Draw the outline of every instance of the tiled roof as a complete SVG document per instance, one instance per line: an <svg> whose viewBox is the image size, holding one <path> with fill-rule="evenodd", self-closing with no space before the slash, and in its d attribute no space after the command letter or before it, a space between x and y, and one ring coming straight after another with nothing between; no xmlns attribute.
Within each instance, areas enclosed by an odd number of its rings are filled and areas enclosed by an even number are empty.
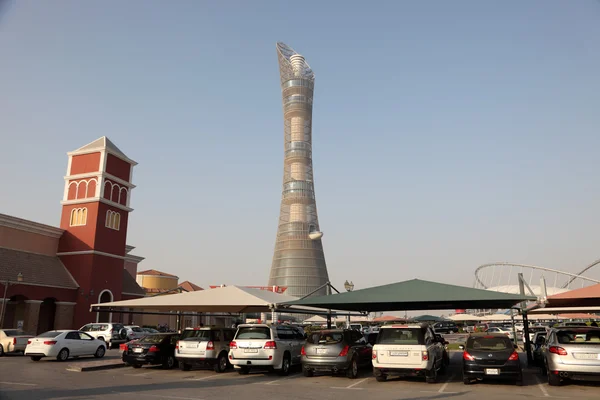
<svg viewBox="0 0 600 400"><path fill-rule="evenodd" d="M198 291L200 290L204 290L203 288L189 281L185 281L180 284L179 283L179 287L188 292Z"/></svg>
<svg viewBox="0 0 600 400"><path fill-rule="evenodd" d="M109 149L125 157L127 156L111 141L105 136L104 136L90 143L75 150L75 152L89 151L94 150Z"/></svg>
<svg viewBox="0 0 600 400"><path fill-rule="evenodd" d="M80 287L57 256L42 255L0 247L0 281L5 281L9 279L16 282L18 273L23 274L23 283L73 289Z"/></svg>
<svg viewBox="0 0 600 400"><path fill-rule="evenodd" d="M151 269L150 270L140 271L142 272L137 272L137 275L143 275L158 276L171 277L178 278L177 276L163 272L157 270Z"/></svg>
<svg viewBox="0 0 600 400"><path fill-rule="evenodd" d="M127 270L123 269L122 293L131 294L138 294L141 296L145 296L146 293L143 288L140 287L132 276Z"/></svg>

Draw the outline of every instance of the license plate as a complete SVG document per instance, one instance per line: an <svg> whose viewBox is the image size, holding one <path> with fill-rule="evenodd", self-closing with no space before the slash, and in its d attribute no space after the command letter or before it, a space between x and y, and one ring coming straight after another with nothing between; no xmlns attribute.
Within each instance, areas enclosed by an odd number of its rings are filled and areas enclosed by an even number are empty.
<svg viewBox="0 0 600 400"><path fill-rule="evenodd" d="M141 353L143 352L143 348L134 348L133 351L135 353Z"/></svg>
<svg viewBox="0 0 600 400"><path fill-rule="evenodd" d="M594 359L592 360L600 359L600 354L590 353L579 353L576 358L581 359Z"/></svg>
<svg viewBox="0 0 600 400"><path fill-rule="evenodd" d="M404 357L408 356L409 353L406 351L390 351L390 356L404 356Z"/></svg>
<svg viewBox="0 0 600 400"><path fill-rule="evenodd" d="M244 352L247 353L258 353L258 349L244 349Z"/></svg>
<svg viewBox="0 0 600 400"><path fill-rule="evenodd" d="M485 374L488 375L499 375L500 372L499 369L485 369Z"/></svg>
<svg viewBox="0 0 600 400"><path fill-rule="evenodd" d="M325 354L327 353L327 349L316 349L316 354Z"/></svg>

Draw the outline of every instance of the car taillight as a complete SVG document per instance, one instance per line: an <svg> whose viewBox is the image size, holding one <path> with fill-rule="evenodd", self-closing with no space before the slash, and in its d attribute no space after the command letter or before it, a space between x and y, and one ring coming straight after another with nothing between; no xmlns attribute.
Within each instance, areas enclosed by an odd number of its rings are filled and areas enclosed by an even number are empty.
<svg viewBox="0 0 600 400"><path fill-rule="evenodd" d="M177 341L176 344L175 349L178 350L179 350L179 343L181 342Z"/></svg>
<svg viewBox="0 0 600 400"><path fill-rule="evenodd" d="M372 350L372 359L376 359L377 358L377 354L376 350Z"/></svg>
<svg viewBox="0 0 600 400"><path fill-rule="evenodd" d="M43 341L44 345L54 345L58 342L56 341L44 341L44 343Z"/></svg>
<svg viewBox="0 0 600 400"><path fill-rule="evenodd" d="M428 361L429 359L429 355L428 351L423 351L422 354L422 360L424 361Z"/></svg>
<svg viewBox="0 0 600 400"><path fill-rule="evenodd" d="M31 339L30 341L29 339L27 342L28 345L32 343Z"/></svg>
<svg viewBox="0 0 600 400"><path fill-rule="evenodd" d="M215 350L214 343L211 341L210 340L207 344L206 350Z"/></svg>
<svg viewBox="0 0 600 400"><path fill-rule="evenodd" d="M349 350L349 346L347 344L341 351L339 354L339 357L342 357L347 355Z"/></svg>
<svg viewBox="0 0 600 400"><path fill-rule="evenodd" d="M150 347L148 351L149 352L158 352L161 350L156 346L154 345Z"/></svg>
<svg viewBox="0 0 600 400"><path fill-rule="evenodd" d="M301 354L302 356L306 356L306 353L305 348L303 345L301 349Z"/></svg>
<svg viewBox="0 0 600 400"><path fill-rule="evenodd" d="M264 346L264 349L277 349L277 346L275 341L267 341Z"/></svg>
<svg viewBox="0 0 600 400"><path fill-rule="evenodd" d="M474 357L471 355L466 351L464 351L463 354L463 359L469 361L475 361Z"/></svg>
<svg viewBox="0 0 600 400"><path fill-rule="evenodd" d="M513 352L509 358L508 360L511 361L517 361L519 360L519 356L517 352Z"/></svg>
<svg viewBox="0 0 600 400"><path fill-rule="evenodd" d="M235 341L231 341L230 344L230 349L237 349L237 345Z"/></svg>
<svg viewBox="0 0 600 400"><path fill-rule="evenodd" d="M557 346L550 346L548 350L551 353L563 356L565 356L568 354L566 350L564 348Z"/></svg>
<svg viewBox="0 0 600 400"><path fill-rule="evenodd" d="M16 345L17 343L17 338L15 338L17 337L13 338L13 345Z"/></svg>

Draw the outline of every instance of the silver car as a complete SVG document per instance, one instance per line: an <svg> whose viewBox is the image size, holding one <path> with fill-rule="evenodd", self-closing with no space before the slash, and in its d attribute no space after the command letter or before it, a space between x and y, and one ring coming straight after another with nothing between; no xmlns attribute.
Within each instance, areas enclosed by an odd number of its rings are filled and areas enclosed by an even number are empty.
<svg viewBox="0 0 600 400"><path fill-rule="evenodd" d="M348 378L355 379L358 375L358 368L361 366L371 366L372 346L368 343L360 332L355 330L346 330L338 329L336 330L326 330L314 333L308 336L307 340L301 351L301 362L304 375L308 377L312 376L314 372L331 372L336 373L341 371L345 372Z"/></svg>
<svg viewBox="0 0 600 400"><path fill-rule="evenodd" d="M552 328L549 332L547 338L541 349L541 353L543 361L542 373L547 375L549 385L557 386L566 380L591 380L600 377L600 327L569 327L563 326Z"/></svg>

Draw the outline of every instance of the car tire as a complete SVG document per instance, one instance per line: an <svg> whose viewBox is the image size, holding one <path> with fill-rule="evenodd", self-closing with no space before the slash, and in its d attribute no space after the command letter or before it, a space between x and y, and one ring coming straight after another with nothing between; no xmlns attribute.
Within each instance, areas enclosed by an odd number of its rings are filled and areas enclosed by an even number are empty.
<svg viewBox="0 0 600 400"><path fill-rule="evenodd" d="M140 364L132 364L133 368L134 368L138 369L142 367L142 365Z"/></svg>
<svg viewBox="0 0 600 400"><path fill-rule="evenodd" d="M97 358L103 358L105 354L106 350L104 346L99 346L95 353L94 352L94 357Z"/></svg>
<svg viewBox="0 0 600 400"><path fill-rule="evenodd" d="M162 366L163 366L164 369L172 369L177 366L177 361L173 355L168 355L165 359Z"/></svg>
<svg viewBox="0 0 600 400"><path fill-rule="evenodd" d="M426 376L426 382L429 383L437 383L438 379L438 372L435 366L435 359L433 363L432 369Z"/></svg>
<svg viewBox="0 0 600 400"><path fill-rule="evenodd" d="M353 357L350 363L350 365L346 372L346 376L350 379L356 379L358 376L358 364L356 358L357 357Z"/></svg>
<svg viewBox="0 0 600 400"><path fill-rule="evenodd" d="M557 375L552 374L548 372L547 378L548 380L548 384L551 386L561 386L561 382L562 384L560 377Z"/></svg>
<svg viewBox="0 0 600 400"><path fill-rule="evenodd" d="M183 371L190 371L192 366L189 364L181 362L180 365L180 369Z"/></svg>
<svg viewBox="0 0 600 400"><path fill-rule="evenodd" d="M516 386L523 386L523 380L521 375L516 381L516 383L515 381Z"/></svg>
<svg viewBox="0 0 600 400"><path fill-rule="evenodd" d="M249 368L247 367L242 366L238 371L239 374L241 375L245 375L249 374Z"/></svg>
<svg viewBox="0 0 600 400"><path fill-rule="evenodd" d="M4 350L3 345L0 344L0 357L4 356Z"/></svg>
<svg viewBox="0 0 600 400"><path fill-rule="evenodd" d="M306 368L304 365L302 369L304 377L312 377L314 374L313 370L309 369L311 368Z"/></svg>
<svg viewBox="0 0 600 400"><path fill-rule="evenodd" d="M387 380L387 376L383 374L380 374L382 375L375 376L377 382L386 382Z"/></svg>
<svg viewBox="0 0 600 400"><path fill-rule="evenodd" d="M217 361L214 366L214 371L218 373L222 373L226 371L228 365L227 356L225 353L221 353L218 358Z"/></svg>
<svg viewBox="0 0 600 400"><path fill-rule="evenodd" d="M469 385L471 384L471 380L467 377L464 377L463 375L463 384L465 385Z"/></svg>
<svg viewBox="0 0 600 400"><path fill-rule="evenodd" d="M67 360L69 356L69 350L66 348L64 348L60 350L56 358L59 361L63 362Z"/></svg>
<svg viewBox="0 0 600 400"><path fill-rule="evenodd" d="M290 370L291 366L291 359L290 354L286 352L283 357L281 369L278 370L278 374L282 376L286 376L289 375Z"/></svg>
<svg viewBox="0 0 600 400"><path fill-rule="evenodd" d="M30 356L31 360L36 362L41 360L43 358L40 356L31 356L31 358Z"/></svg>

